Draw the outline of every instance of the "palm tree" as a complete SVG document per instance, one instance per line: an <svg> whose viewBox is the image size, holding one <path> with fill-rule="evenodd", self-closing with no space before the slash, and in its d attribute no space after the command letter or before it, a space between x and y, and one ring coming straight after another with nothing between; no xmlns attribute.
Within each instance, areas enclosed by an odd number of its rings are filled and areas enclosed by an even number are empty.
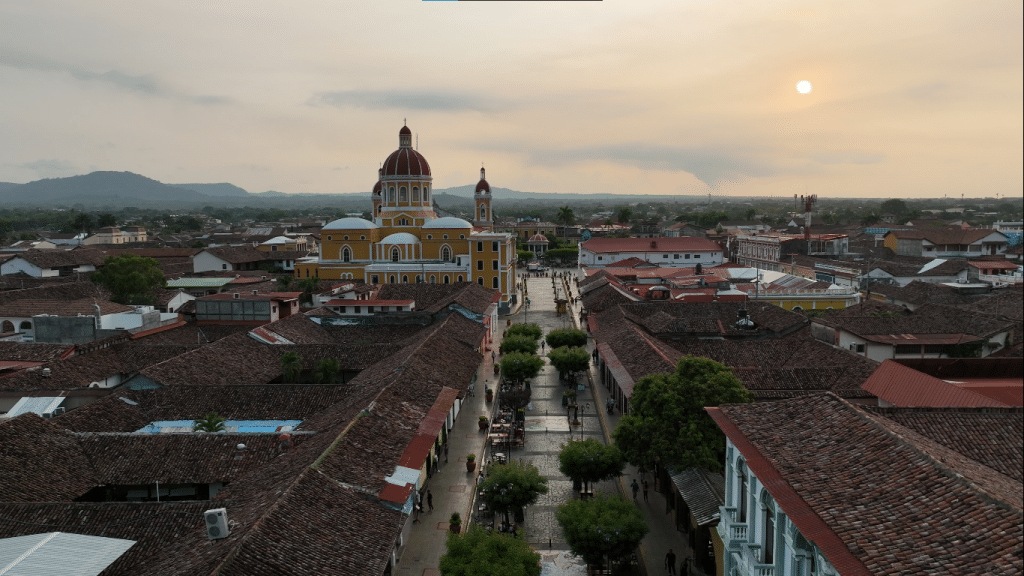
<svg viewBox="0 0 1024 576"><path fill-rule="evenodd" d="M302 361L298 354L294 352L286 352L280 357L281 368L286 382L296 382L301 374L302 370Z"/></svg>
<svg viewBox="0 0 1024 576"><path fill-rule="evenodd" d="M208 413L202 418L195 420L193 425L196 432L206 432L213 433L225 431L225 425L226 419L213 412Z"/></svg>
<svg viewBox="0 0 1024 576"><path fill-rule="evenodd" d="M340 371L340 366L338 361L334 359L329 359L325 358L320 360L317 364L315 370L315 380L319 383L331 383L335 382Z"/></svg>
<svg viewBox="0 0 1024 576"><path fill-rule="evenodd" d="M567 205L559 208L556 220L567 226L574 224L576 220L573 210Z"/></svg>

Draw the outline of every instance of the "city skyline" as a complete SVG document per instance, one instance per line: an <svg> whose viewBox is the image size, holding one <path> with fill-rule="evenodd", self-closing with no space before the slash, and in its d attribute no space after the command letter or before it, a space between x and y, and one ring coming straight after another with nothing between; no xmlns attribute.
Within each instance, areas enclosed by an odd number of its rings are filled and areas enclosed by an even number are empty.
<svg viewBox="0 0 1024 576"><path fill-rule="evenodd" d="M436 189L475 183L482 163L493 186L529 192L694 195L777 196L812 193L824 197L972 197L1018 195L1022 187L1022 5L1005 1L977 5L951 2L862 3L768 2L433 3L399 0L372 3L300 4L285 11L275 4L155 5L115 2L92 5L58 2L43 5L17 0L0 7L0 154L0 181L20 182L106 170L131 171L169 183L231 182L252 192L370 193L379 164L398 144L398 131L406 120L431 166Z"/></svg>

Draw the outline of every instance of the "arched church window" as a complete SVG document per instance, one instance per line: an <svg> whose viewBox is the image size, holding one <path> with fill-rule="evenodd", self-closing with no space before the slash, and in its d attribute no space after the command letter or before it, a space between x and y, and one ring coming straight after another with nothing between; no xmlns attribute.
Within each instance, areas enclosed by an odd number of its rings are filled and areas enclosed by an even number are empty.
<svg viewBox="0 0 1024 576"><path fill-rule="evenodd" d="M447 246L442 249L441 259L446 262L451 260L451 250Z"/></svg>
<svg viewBox="0 0 1024 576"><path fill-rule="evenodd" d="M423 202L430 202L429 191L429 185L424 185L423 190Z"/></svg>
<svg viewBox="0 0 1024 576"><path fill-rule="evenodd" d="M416 203L420 202L420 191L419 187L415 186L413 187L412 188L412 200L415 204Z"/></svg>
<svg viewBox="0 0 1024 576"><path fill-rule="evenodd" d="M404 203L408 202L408 194L407 189L404 185L399 188L399 197L398 199L400 203Z"/></svg>
<svg viewBox="0 0 1024 576"><path fill-rule="evenodd" d="M15 331L14 325L10 320L5 320L0 327L0 332L5 333L11 333Z"/></svg>
<svg viewBox="0 0 1024 576"><path fill-rule="evenodd" d="M344 248L344 249L342 253L342 260L345 262L350 262L351 260L351 252L348 247Z"/></svg>
<svg viewBox="0 0 1024 576"><path fill-rule="evenodd" d="M390 187L388 191L388 202L390 203L394 203L395 201L395 189L394 187Z"/></svg>
<svg viewBox="0 0 1024 576"><path fill-rule="evenodd" d="M486 209L485 205L481 205L479 211L480 214L479 217L480 220L486 220Z"/></svg>
<svg viewBox="0 0 1024 576"><path fill-rule="evenodd" d="M443 284L449 284L450 282L449 276L448 275L444 275L443 278Z"/></svg>
<svg viewBox="0 0 1024 576"><path fill-rule="evenodd" d="M391 255L391 261L396 262L400 261L401 254L398 248L393 248Z"/></svg>

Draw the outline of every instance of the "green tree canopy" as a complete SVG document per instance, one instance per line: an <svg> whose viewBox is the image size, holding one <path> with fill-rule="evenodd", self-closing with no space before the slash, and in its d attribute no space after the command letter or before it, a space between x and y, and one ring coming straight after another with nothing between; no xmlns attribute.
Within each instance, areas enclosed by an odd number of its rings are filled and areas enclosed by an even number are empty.
<svg viewBox="0 0 1024 576"><path fill-rule="evenodd" d="M732 373L729 367L709 359L688 356L681 358L674 373L667 374L653 374L643 378L635 386L630 402L630 413L623 416L613 433L615 443L622 451L629 462L635 465L651 468L656 464L685 468L697 466L715 471L722 467L716 454L724 447L724 436L704 409L722 404L753 402L753 396Z"/></svg>
<svg viewBox="0 0 1024 576"><path fill-rule="evenodd" d="M565 346L574 347L582 347L586 345L587 341L587 334L581 330L573 329L556 329L551 331L546 335L545 339L548 345L553 349Z"/></svg>
<svg viewBox="0 0 1024 576"><path fill-rule="evenodd" d="M165 286L165 278L158 266L158 261L151 258L145 258L132 254L123 254L119 256L110 256L105 259L104 265L91 276L92 281L105 287L112 293L112 300L124 304L153 304L155 300L153 289Z"/></svg>
<svg viewBox="0 0 1024 576"><path fill-rule="evenodd" d="M289 352L283 353L280 359L281 368L285 382L293 383L297 382L302 372L302 362L300 356L295 352Z"/></svg>
<svg viewBox="0 0 1024 576"><path fill-rule="evenodd" d="M572 500L558 507L556 518L562 529L563 534L573 554L582 557L589 565L600 566L606 557L612 561L626 558L633 553L649 530L640 510L636 504L617 496L598 494L595 498L588 500Z"/></svg>
<svg viewBox="0 0 1024 576"><path fill-rule="evenodd" d="M499 348L502 354L513 352L520 352L532 355L537 353L538 345L538 341L526 335L514 335L512 336L506 336L503 340Z"/></svg>
<svg viewBox="0 0 1024 576"><path fill-rule="evenodd" d="M908 213L909 209L905 201L901 199L891 199L881 203L880 208L882 213L890 213L899 216Z"/></svg>
<svg viewBox="0 0 1024 576"><path fill-rule="evenodd" d="M579 253L577 245L570 247L562 247L555 249L550 249L543 253L542 258L550 262L556 262L562 264L569 264L576 263L579 258Z"/></svg>
<svg viewBox="0 0 1024 576"><path fill-rule="evenodd" d="M565 475L574 481L583 484L585 489L589 483L607 480L621 475L625 465L625 458L621 451L614 445L607 445L592 438L580 441L571 441L565 445L559 454L559 470Z"/></svg>
<svg viewBox="0 0 1024 576"><path fill-rule="evenodd" d="M536 324L513 324L508 327L505 333L505 337L517 335L523 335L531 337L535 340L539 340L542 335L542 329Z"/></svg>
<svg viewBox="0 0 1024 576"><path fill-rule="evenodd" d="M550 360L553 367L558 370L563 379L569 373L586 371L589 367L590 355L584 348L577 347L573 348L563 347L553 349L546 355Z"/></svg>
<svg viewBox="0 0 1024 576"><path fill-rule="evenodd" d="M516 383L521 383L528 379L534 378L540 371L544 364L543 359L536 355L519 352L512 352L503 355L500 363L502 376L506 379Z"/></svg>
<svg viewBox="0 0 1024 576"><path fill-rule="evenodd" d="M101 228L106 227L112 227L117 225L116 217L113 214L105 213L98 216L97 221L97 226Z"/></svg>
<svg viewBox="0 0 1024 576"><path fill-rule="evenodd" d="M631 219L633 215L632 209L628 207L623 207L618 210L617 214L617 218L619 223L628 223Z"/></svg>
<svg viewBox="0 0 1024 576"><path fill-rule="evenodd" d="M509 534L486 530L476 525L471 525L467 532L460 534L448 533L447 551L440 559L439 566L442 576L537 576L541 573L540 556L522 539Z"/></svg>
<svg viewBox="0 0 1024 576"><path fill-rule="evenodd" d="M528 262L533 259L534 255L533 251L525 250L517 250L516 255L517 253L517 259L521 262Z"/></svg>
<svg viewBox="0 0 1024 576"><path fill-rule="evenodd" d="M335 359L325 358L318 361L315 367L314 374L316 382L321 383L334 383L337 379L340 369L340 363Z"/></svg>
<svg viewBox="0 0 1024 576"><path fill-rule="evenodd" d="M540 474L536 466L525 462L511 461L507 464L490 466L487 477L480 485L482 499L492 511L504 513L507 521L509 512L515 512L526 506L536 503L539 496L548 493L547 479Z"/></svg>
<svg viewBox="0 0 1024 576"><path fill-rule="evenodd" d="M213 433L225 431L225 425L226 419L213 412L209 412L202 418L195 420L193 424L194 431L199 432L206 432Z"/></svg>

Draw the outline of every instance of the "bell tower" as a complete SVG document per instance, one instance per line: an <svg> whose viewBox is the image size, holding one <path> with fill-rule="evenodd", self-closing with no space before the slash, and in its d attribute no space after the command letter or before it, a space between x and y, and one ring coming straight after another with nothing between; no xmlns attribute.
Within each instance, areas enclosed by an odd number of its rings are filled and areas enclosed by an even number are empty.
<svg viewBox="0 0 1024 576"><path fill-rule="evenodd" d="M492 199L490 187L485 177L485 169L481 166L480 173L480 180L477 185L474 194L474 206L475 206L473 223L475 227L483 228L488 231L493 231L493 215L491 207L491 201Z"/></svg>

